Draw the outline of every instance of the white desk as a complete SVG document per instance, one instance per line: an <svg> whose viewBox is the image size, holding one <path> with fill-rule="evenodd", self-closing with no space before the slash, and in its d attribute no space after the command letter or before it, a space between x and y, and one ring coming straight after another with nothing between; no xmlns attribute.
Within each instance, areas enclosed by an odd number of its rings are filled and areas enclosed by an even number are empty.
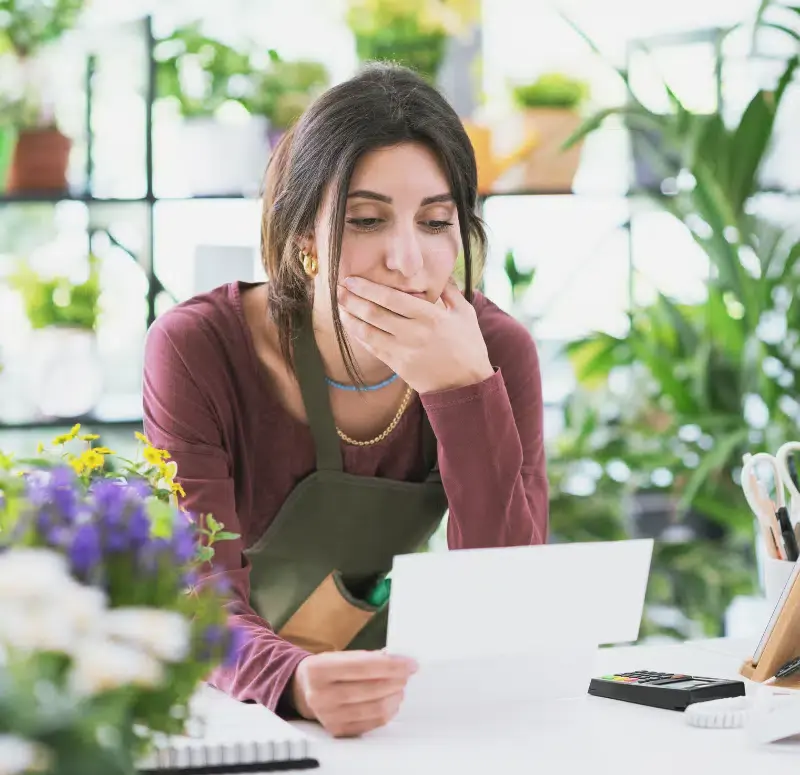
<svg viewBox="0 0 800 775"><path fill-rule="evenodd" d="M488 773L492 775L576 773L606 773L643 775L713 773L752 775L762 772L797 775L800 758L800 743L754 746L742 730L713 730L690 727L680 713L587 696L577 699L543 704L512 723L498 721L481 729L454 729L433 734L404 734L400 728L391 725L359 739L332 740L319 726L305 722L293 723L311 737L321 768L311 771L326 775L427 775L431 773ZM676 645L601 649L596 657L596 675L645 669L740 679L738 669L753 643L720 639Z"/></svg>

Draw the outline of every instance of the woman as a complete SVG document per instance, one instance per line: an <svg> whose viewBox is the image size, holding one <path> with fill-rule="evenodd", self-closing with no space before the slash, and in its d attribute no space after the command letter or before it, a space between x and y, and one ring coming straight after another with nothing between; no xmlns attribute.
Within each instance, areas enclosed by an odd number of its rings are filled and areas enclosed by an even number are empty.
<svg viewBox="0 0 800 775"><path fill-rule="evenodd" d="M185 507L196 514L211 514L242 539L218 543L210 574L230 581L232 622L246 630L246 642L235 665L217 670L210 681L236 698L319 721L334 735L358 735L387 722L398 709L413 662L384 651L388 604L368 599L397 554L415 551L429 539L449 507L447 538L450 549L537 544L546 541L548 521L540 375L536 350L528 331L473 289L474 267L485 249L485 235L476 213L476 168L472 149L459 119L440 94L407 69L374 65L319 97L275 151L267 172L261 247L268 283L233 283L187 301L160 317L147 335L144 382L145 429L152 443L171 452L187 495ZM462 295L452 279L460 251L464 258L465 289Z"/></svg>

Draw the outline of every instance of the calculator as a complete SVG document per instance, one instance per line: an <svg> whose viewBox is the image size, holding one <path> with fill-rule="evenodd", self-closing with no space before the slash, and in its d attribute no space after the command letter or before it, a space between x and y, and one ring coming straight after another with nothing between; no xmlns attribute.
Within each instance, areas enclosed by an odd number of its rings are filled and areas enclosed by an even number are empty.
<svg viewBox="0 0 800 775"><path fill-rule="evenodd" d="M666 673L641 670L633 672L613 674L592 679L588 691L590 695L640 704L664 709L684 711L690 704L723 698L745 696L745 687L742 681L736 680L708 678L675 673Z"/></svg>

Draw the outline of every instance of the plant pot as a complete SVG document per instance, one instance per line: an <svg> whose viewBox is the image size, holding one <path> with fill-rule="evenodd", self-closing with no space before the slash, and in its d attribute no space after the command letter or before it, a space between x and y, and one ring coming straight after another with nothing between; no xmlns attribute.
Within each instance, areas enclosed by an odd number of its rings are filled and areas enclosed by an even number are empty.
<svg viewBox="0 0 800 775"><path fill-rule="evenodd" d="M577 143L568 150L562 150L561 146L581 124L581 116L571 109L544 108L529 108L523 111L523 121L526 134L535 134L538 138L538 143L523 165L523 178L522 185L529 190L546 190L567 191L572 189L574 178L580 163L583 141Z"/></svg>
<svg viewBox="0 0 800 775"><path fill-rule="evenodd" d="M0 192L5 190L17 138L17 134L14 128L10 126L0 126Z"/></svg>
<svg viewBox="0 0 800 775"><path fill-rule="evenodd" d="M269 154L268 128L266 118L254 116L242 122L230 123L219 121L213 118L197 117L186 119L181 123L160 129L155 146L158 194L166 196L240 195L255 195L260 188Z"/></svg>
<svg viewBox="0 0 800 775"><path fill-rule="evenodd" d="M13 155L7 185L8 193L47 192L62 192L68 189L67 172L72 141L55 128L24 130L19 133Z"/></svg>
<svg viewBox="0 0 800 775"><path fill-rule="evenodd" d="M32 331L29 367L29 379L32 399L39 413L46 418L71 419L86 415L96 406L102 391L102 365L100 360L94 331L70 326L54 326Z"/></svg>

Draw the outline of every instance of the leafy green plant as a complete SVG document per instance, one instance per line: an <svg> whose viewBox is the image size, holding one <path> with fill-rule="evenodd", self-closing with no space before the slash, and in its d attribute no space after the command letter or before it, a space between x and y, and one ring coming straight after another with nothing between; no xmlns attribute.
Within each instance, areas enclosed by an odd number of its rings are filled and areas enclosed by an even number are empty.
<svg viewBox="0 0 800 775"><path fill-rule="evenodd" d="M532 83L516 85L513 89L514 102L521 108L530 108L543 107L576 110L589 96L589 85L584 81L572 78L562 73L554 72L543 74Z"/></svg>
<svg viewBox="0 0 800 775"><path fill-rule="evenodd" d="M536 271L535 267L525 271L518 269L514 253L511 249L506 252L504 263L504 270L511 286L513 302L517 302L529 288L534 280Z"/></svg>
<svg viewBox="0 0 800 775"><path fill-rule="evenodd" d="M240 98L246 92L246 80L252 72L249 55L205 34L199 21L173 30L171 35L158 41L154 51L156 63L156 88L158 97L176 100L182 116L189 117L212 117L220 107L228 101Z"/></svg>
<svg viewBox="0 0 800 775"><path fill-rule="evenodd" d="M158 97L176 101L182 116L187 118L212 117L226 104L238 103L252 115L266 116L275 129L285 129L295 121L317 94L328 85L330 75L324 64L310 60L285 61L274 48L267 51L267 61L262 63L257 49L246 46L240 50L204 34L200 21L177 29L169 36L159 41L155 50Z"/></svg>
<svg viewBox="0 0 800 775"><path fill-rule="evenodd" d="M27 263L23 263L18 270L9 280L10 286L20 293L31 326L35 329L42 329L51 326L67 326L90 330L96 329L99 312L99 301L101 290L98 261L93 255L88 257L89 270L87 280L76 283L66 276L45 277L34 271Z"/></svg>
<svg viewBox="0 0 800 775"><path fill-rule="evenodd" d="M322 63L311 60L283 60L275 50L270 50L270 66L253 74L251 95L242 99L242 103L252 115L264 115L270 122L271 127L277 129L286 129L294 123L318 94L328 86L330 78L328 70Z"/></svg>
<svg viewBox="0 0 800 775"><path fill-rule="evenodd" d="M392 61L412 68L430 81L435 81L443 61L448 38L460 32L479 18L481 4L475 0L349 0L346 20L355 37L357 55L361 61Z"/></svg>
<svg viewBox="0 0 800 775"><path fill-rule="evenodd" d="M24 58L35 54L45 46L57 40L65 33L75 26L86 4L86 0L0 0L0 35L5 39L7 44L19 57Z"/></svg>
<svg viewBox="0 0 800 775"><path fill-rule="evenodd" d="M800 411L796 398L800 367L795 351L800 338L800 306L795 298L799 279L800 235L795 225L778 222L761 207L760 171L769 152L777 114L798 68L797 56L789 58L773 86L757 91L737 120L725 122L720 111L702 116L688 111L668 85L664 86L672 110L663 114L652 113L637 98L623 69L617 71L628 91L627 103L591 115L566 144L577 142L615 115L623 115L630 127L653 130L649 154L667 179L679 172L670 189L641 193L684 225L710 262L705 300L684 305L662 294L651 303L631 310L627 335L616 337L599 331L567 347L581 387L571 399L574 410L567 413L565 464L591 460L595 465L595 488L606 487L607 466L621 462L628 471L622 492L634 499L648 493L660 493L669 507L673 537L662 536L657 545L647 603L680 610L711 634L718 634L725 609L734 595L752 590L755 584L753 519L738 484L743 454L761 449L772 451L797 433ZM574 411L583 401L590 410ZM624 390L611 389L622 380Z"/></svg>

